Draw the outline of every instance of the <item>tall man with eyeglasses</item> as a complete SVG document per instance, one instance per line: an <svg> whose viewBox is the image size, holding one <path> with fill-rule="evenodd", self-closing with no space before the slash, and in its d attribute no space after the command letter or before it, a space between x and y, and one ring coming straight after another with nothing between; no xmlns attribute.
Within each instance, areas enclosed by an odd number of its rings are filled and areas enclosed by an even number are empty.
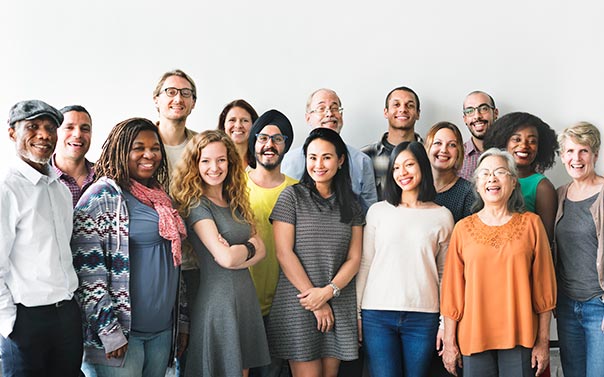
<svg viewBox="0 0 604 377"><path fill-rule="evenodd" d="M173 172L175 165L179 161L187 143L197 133L186 127L187 118L195 106L196 102L196 86L192 78L180 69L178 69L164 73L158 82L153 93L153 100L159 115L158 128L166 153L169 175ZM182 246L182 261L181 268L185 289L187 306L191 308L196 295L199 284L199 268L190 243L186 240ZM177 375L184 375L186 360L186 349L189 334L179 334L177 365ZM182 329L187 333L189 329Z"/></svg>
<svg viewBox="0 0 604 377"><path fill-rule="evenodd" d="M478 160L483 151L483 139L488 129L498 117L498 110L492 97L487 93L480 91L473 91L467 95L463 105L463 119L472 136L464 144L464 162L459 174L462 178L471 181Z"/></svg>
<svg viewBox="0 0 604 377"><path fill-rule="evenodd" d="M412 89L405 86L401 86L391 90L386 96L384 112L384 117L388 122L388 130L379 141L365 146L361 150L371 158L375 175L375 180L377 191L378 200L384 200L383 194L384 186L388 173L388 165L390 155L395 146L404 141L415 141L422 142L420 135L415 132L415 123L420 117L420 102L418 96Z"/></svg>
<svg viewBox="0 0 604 377"><path fill-rule="evenodd" d="M308 125L313 129L319 127L323 127L330 128L339 133L343 126L343 110L340 99L334 90L322 88L317 90L310 95L307 101L305 118ZM353 192L358 195L362 206L365 212L371 205L377 201L377 196L371 159L359 150L347 144L350 172ZM305 159L302 146L294 149L285 156L282 165L282 171L287 175L296 179L300 179L305 169Z"/></svg>
<svg viewBox="0 0 604 377"><path fill-rule="evenodd" d="M253 280L265 323L271 308L279 276L280 267L275 252L275 244L272 226L269 217L280 194L286 187L295 184L297 180L286 175L281 172L281 163L292 144L294 135L292 125L286 116L277 110L269 110L260 116L252 126L248 140L249 148L256 160L256 168L247 171L247 186L249 190L250 205L257 221L256 228L266 247L266 257L260 262L249 268ZM278 377L283 374L287 375L285 360L271 358L271 364L263 367L250 369L250 377Z"/></svg>

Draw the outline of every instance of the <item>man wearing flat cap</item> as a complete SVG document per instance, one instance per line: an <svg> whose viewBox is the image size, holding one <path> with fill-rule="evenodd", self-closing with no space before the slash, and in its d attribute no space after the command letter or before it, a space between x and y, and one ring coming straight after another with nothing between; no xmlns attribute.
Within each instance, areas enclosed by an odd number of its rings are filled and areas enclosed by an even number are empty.
<svg viewBox="0 0 604 377"><path fill-rule="evenodd" d="M343 127L343 110L340 99L334 90L323 88L315 91L309 96L306 105L306 112L305 119L308 125L313 129L320 127L324 127L329 128L339 133ZM348 156L352 186L353 192L358 196L365 213L371 205L377 201L377 195L372 161L368 156L352 146L347 144ZM305 157L302 148L298 147L291 151L286 157L283 162L283 172L288 175L297 179L302 177L305 167Z"/></svg>
<svg viewBox="0 0 604 377"><path fill-rule="evenodd" d="M78 279L72 264L70 241L72 230L72 197L67 187L60 182L57 173L48 164L57 143L57 129L63 120L63 115L53 107L39 100L28 100L16 104L9 110L8 129L9 138L15 143L18 160L0 176L0 210L2 217L0 229L0 348L2 355L2 376L78 376L83 353L81 316L79 308L74 298L74 293L78 286Z"/></svg>
<svg viewBox="0 0 604 377"><path fill-rule="evenodd" d="M248 171L247 185L249 189L250 203L256 219L256 228L266 247L266 258L249 269L254 283L264 319L268 317L277 285L279 274L279 264L276 257L272 225L269 221L269 217L280 194L286 187L294 184L298 181L283 174L280 168L282 159L292 145L293 139L293 128L287 117L277 110L270 110L261 115L253 124L248 141L250 151L254 154L256 161L256 168ZM270 365L258 368L253 368L250 372L250 377L279 377L284 360L272 358Z"/></svg>

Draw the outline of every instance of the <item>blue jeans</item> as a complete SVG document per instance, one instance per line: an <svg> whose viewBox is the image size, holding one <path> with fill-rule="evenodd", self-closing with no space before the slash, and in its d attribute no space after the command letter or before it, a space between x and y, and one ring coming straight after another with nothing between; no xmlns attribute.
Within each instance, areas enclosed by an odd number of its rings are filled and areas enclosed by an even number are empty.
<svg viewBox="0 0 604 377"><path fill-rule="evenodd" d="M431 359L434 351L439 320L439 313L430 313L399 311L373 310L362 310L363 347L365 351L369 365L369 371L372 376L389 377L422 377L427 376Z"/></svg>
<svg viewBox="0 0 604 377"><path fill-rule="evenodd" d="M164 377L168 366L170 353L171 344L172 330L170 329L156 333L143 333L131 332L128 341L128 347L123 367L115 367L98 364L83 363L82 369L87 377L97 376L100 377L136 377L140 376L149 377Z"/></svg>
<svg viewBox="0 0 604 377"><path fill-rule="evenodd" d="M562 368L565 377L595 377L604 375L604 333L601 328L604 317L604 304L599 296L584 302L569 299L560 289L558 293L557 316L557 328L559 339Z"/></svg>

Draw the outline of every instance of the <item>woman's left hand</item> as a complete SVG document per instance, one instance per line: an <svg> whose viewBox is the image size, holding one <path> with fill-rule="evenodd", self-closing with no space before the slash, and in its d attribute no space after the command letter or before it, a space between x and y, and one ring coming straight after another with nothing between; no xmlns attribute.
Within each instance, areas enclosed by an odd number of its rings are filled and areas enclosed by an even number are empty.
<svg viewBox="0 0 604 377"><path fill-rule="evenodd" d="M535 344L532 350L531 360L531 364L532 368L537 367L536 376L540 376L544 372L547 367L549 363L550 356L549 352L549 341L539 341L539 338Z"/></svg>
<svg viewBox="0 0 604 377"><path fill-rule="evenodd" d="M333 294L333 290L329 287L323 287L321 288L313 287L297 295L297 298L299 298L300 305L307 310L314 311L318 309L324 305L328 300L332 298Z"/></svg>

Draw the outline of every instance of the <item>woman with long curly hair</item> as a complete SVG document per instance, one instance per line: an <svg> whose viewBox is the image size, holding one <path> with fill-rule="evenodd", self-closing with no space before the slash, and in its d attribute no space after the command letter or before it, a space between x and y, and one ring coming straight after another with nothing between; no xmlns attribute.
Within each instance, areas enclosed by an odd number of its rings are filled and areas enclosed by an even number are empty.
<svg viewBox="0 0 604 377"><path fill-rule="evenodd" d="M186 235L184 224L163 187L167 178L166 154L156 126L150 120L142 118L130 118L118 124L113 128L104 144L95 168L98 179L83 194L74 210L74 229L71 243L74 265L80 281L77 295L84 314L84 370L87 376L155 376L162 377L173 357L176 328L178 321L178 292L181 257L181 241Z"/></svg>
<svg viewBox="0 0 604 377"><path fill-rule="evenodd" d="M187 145L180 161L177 165L171 183L171 192L181 214L186 220L189 231L189 239L198 258L200 267L200 285L191 315L190 343L185 376L248 376L249 368L270 364L270 359L262 317L254 286L248 268L261 260L265 255L264 243L256 233L246 186L244 166L234 143L223 131L209 130L194 136Z"/></svg>

